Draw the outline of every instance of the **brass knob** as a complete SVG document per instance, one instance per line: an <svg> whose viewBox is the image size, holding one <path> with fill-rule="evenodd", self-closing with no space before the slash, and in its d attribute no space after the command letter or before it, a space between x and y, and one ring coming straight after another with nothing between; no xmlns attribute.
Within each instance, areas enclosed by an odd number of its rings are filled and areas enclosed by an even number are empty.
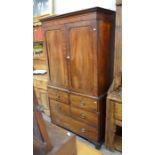
<svg viewBox="0 0 155 155"><path fill-rule="evenodd" d="M67 56L66 59L70 59L70 56Z"/></svg>
<svg viewBox="0 0 155 155"><path fill-rule="evenodd" d="M82 133L85 133L86 131L86 129L84 128L82 128L80 129Z"/></svg>
<svg viewBox="0 0 155 155"><path fill-rule="evenodd" d="M80 106L83 107L85 106L85 103L82 99L80 102Z"/></svg>
<svg viewBox="0 0 155 155"><path fill-rule="evenodd" d="M86 118L85 114L81 113L80 116L80 118L85 119Z"/></svg>

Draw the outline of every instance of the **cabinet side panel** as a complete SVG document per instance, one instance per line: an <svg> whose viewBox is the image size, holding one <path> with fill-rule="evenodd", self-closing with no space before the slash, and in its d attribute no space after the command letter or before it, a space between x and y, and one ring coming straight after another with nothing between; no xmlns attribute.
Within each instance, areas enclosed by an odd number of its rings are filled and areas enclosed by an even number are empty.
<svg viewBox="0 0 155 155"><path fill-rule="evenodd" d="M114 23L113 23L109 21L99 20L98 23L99 30L98 37L98 77L99 95L101 95L107 91L112 81L113 75L113 67L114 59L113 61L114 53Z"/></svg>

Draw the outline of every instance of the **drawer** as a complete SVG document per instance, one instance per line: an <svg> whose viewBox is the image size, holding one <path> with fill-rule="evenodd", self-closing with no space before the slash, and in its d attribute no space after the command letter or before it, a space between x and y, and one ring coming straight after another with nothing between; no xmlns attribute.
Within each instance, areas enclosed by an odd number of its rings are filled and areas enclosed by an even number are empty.
<svg viewBox="0 0 155 155"><path fill-rule="evenodd" d="M71 104L71 105L91 112L97 112L97 101L96 100L81 96L76 95L72 95L70 96Z"/></svg>
<svg viewBox="0 0 155 155"><path fill-rule="evenodd" d="M67 115L71 114L70 113L70 110L69 105L68 105L64 103L59 102L54 100L50 100L50 107L51 113L61 113Z"/></svg>
<svg viewBox="0 0 155 155"><path fill-rule="evenodd" d="M69 100L68 97L68 93L61 91L60 91L56 89L54 89L48 88L48 96L52 99L63 102L64 103L68 104L69 103L68 100Z"/></svg>
<svg viewBox="0 0 155 155"><path fill-rule="evenodd" d="M72 107L71 108L71 116L74 117L74 118L84 122L90 125L97 127L98 126L99 118L99 114L97 113L93 113L89 112L79 109Z"/></svg>
<svg viewBox="0 0 155 155"><path fill-rule="evenodd" d="M98 133L97 128L94 128L88 125L86 125L86 124L76 120L72 120L71 123L71 124L69 128L69 129L78 134L86 138L94 141L98 141Z"/></svg>
<svg viewBox="0 0 155 155"><path fill-rule="evenodd" d="M93 141L97 142L98 140L98 129L85 124L86 123L83 123L79 121L75 120L68 116L66 116L60 113L52 113L52 118L54 123L65 128L70 130L79 135Z"/></svg>
<svg viewBox="0 0 155 155"><path fill-rule="evenodd" d="M118 120L122 121L122 104L118 103L115 103L115 119Z"/></svg>

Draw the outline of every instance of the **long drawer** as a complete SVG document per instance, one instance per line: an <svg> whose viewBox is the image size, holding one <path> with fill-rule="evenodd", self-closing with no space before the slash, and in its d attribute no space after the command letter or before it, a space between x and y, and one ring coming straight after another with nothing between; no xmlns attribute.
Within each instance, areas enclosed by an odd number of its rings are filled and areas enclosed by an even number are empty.
<svg viewBox="0 0 155 155"><path fill-rule="evenodd" d="M55 111L53 112L52 113L52 122L56 124L72 131L81 136L93 141L98 142L98 128L95 128L88 125L79 121L75 120L69 116L63 115L63 113L59 113Z"/></svg>
<svg viewBox="0 0 155 155"><path fill-rule="evenodd" d="M97 100L92 99L87 97L80 96L71 94L70 96L71 106L77 107L83 109L87 111L93 112L97 112L98 111Z"/></svg>
<svg viewBox="0 0 155 155"><path fill-rule="evenodd" d="M97 127L99 124L98 125L99 119L99 114L98 113L94 113L88 112L84 110L79 109L74 107L71 107L71 113L72 117L74 117L76 119L86 123L93 126Z"/></svg>
<svg viewBox="0 0 155 155"><path fill-rule="evenodd" d="M67 92L61 91L56 89L48 88L48 96L52 99L59 101L60 101L67 104L69 99L69 96Z"/></svg>
<svg viewBox="0 0 155 155"><path fill-rule="evenodd" d="M68 105L64 103L63 103L53 100L50 99L50 107L51 113L61 113L66 115L70 115L70 110L69 105Z"/></svg>

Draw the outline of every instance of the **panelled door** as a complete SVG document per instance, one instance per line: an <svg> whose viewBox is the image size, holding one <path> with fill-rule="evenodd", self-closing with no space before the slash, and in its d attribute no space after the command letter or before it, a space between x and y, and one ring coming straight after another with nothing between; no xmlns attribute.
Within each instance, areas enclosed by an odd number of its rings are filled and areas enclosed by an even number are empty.
<svg viewBox="0 0 155 155"><path fill-rule="evenodd" d="M46 30L45 31L45 36L46 48L48 56L49 74L49 81L52 86L60 87L64 88L68 88L68 73L67 69L66 52L65 37L64 26L57 26L50 28Z"/></svg>
<svg viewBox="0 0 155 155"><path fill-rule="evenodd" d="M97 93L97 69L96 71L97 65L97 48L96 50L97 37L96 22L94 21L82 21L84 22L79 22L68 24L66 25L67 35L68 49L69 53L68 57L69 61L69 68L70 78L69 82L70 88L73 91L90 95L96 95Z"/></svg>

